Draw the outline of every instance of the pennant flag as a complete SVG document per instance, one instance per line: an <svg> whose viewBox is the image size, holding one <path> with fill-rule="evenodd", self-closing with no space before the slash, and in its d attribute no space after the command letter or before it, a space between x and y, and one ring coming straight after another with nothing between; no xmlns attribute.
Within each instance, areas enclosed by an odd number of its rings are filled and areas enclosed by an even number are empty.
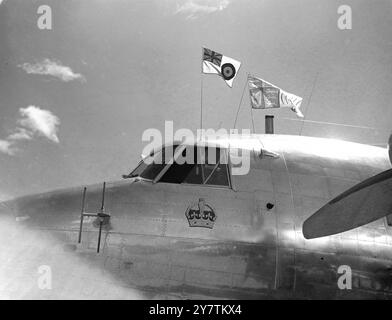
<svg viewBox="0 0 392 320"><path fill-rule="evenodd" d="M257 109L264 109L273 108L288 107L297 114L297 116L302 118L304 117L302 113L299 108L303 99L293 94L289 93L274 85L262 79L251 76L248 76L248 83L250 94L251 104L252 108Z"/></svg>
<svg viewBox="0 0 392 320"><path fill-rule="evenodd" d="M203 47L202 68L202 72L209 74L217 74L222 77L229 87L232 87L234 79L237 74L241 64L242 63L233 59L211 50Z"/></svg>

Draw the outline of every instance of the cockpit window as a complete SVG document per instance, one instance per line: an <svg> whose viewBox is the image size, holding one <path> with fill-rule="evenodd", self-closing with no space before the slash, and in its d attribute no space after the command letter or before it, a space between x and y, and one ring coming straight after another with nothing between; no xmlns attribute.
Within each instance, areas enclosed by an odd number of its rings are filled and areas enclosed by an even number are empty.
<svg viewBox="0 0 392 320"><path fill-rule="evenodd" d="M228 160L226 150L214 147L207 147L185 146L174 145L163 149L141 161L139 165L128 177L133 177L137 176L149 180L155 180L159 182L181 184L192 184L231 187L230 178L230 174L228 166ZM173 162L173 155L176 156Z"/></svg>
<svg viewBox="0 0 392 320"><path fill-rule="evenodd" d="M156 152L152 153L141 161L138 166L134 169L128 177L140 177L149 180L154 180L159 173L165 168L167 162L173 157L174 153L178 146L178 145L166 147Z"/></svg>
<svg viewBox="0 0 392 320"><path fill-rule="evenodd" d="M218 148L187 146L182 152L180 160L178 157L162 176L159 182L174 183L199 184L204 185L225 186L230 187L229 171L228 168L225 150ZM188 160L192 159L191 163L183 162L184 159Z"/></svg>
<svg viewBox="0 0 392 320"><path fill-rule="evenodd" d="M185 146L181 153L170 167L168 167L166 172L163 175L159 181L169 183L183 183L192 172L197 166L197 154L195 151L196 148L192 146ZM199 183L203 182L201 179ZM181 156L182 162L180 159Z"/></svg>
<svg viewBox="0 0 392 320"><path fill-rule="evenodd" d="M164 149L163 149L150 156L152 161L152 163L148 165L147 166L143 171L140 176L143 178L150 180L154 180L157 175L163 170L166 165L165 162L165 157L168 153L168 150ZM151 159L145 159L144 163L145 163L149 161L146 161Z"/></svg>

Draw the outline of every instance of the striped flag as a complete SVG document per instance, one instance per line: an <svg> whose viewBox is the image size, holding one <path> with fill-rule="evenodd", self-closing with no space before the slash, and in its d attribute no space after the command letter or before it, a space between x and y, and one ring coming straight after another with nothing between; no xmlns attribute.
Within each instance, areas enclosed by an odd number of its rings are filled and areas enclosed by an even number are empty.
<svg viewBox="0 0 392 320"><path fill-rule="evenodd" d="M211 50L203 47L202 68L202 72L209 74L217 74L221 76L229 87L232 87L234 79L237 74L241 64L241 62L233 59Z"/></svg>
<svg viewBox="0 0 392 320"><path fill-rule="evenodd" d="M248 83L250 94L251 104L252 108L257 109L264 109L273 108L288 107L298 115L296 116L303 118L304 116L300 110L300 106L303 99L295 95L285 91L278 87L262 79L248 75Z"/></svg>

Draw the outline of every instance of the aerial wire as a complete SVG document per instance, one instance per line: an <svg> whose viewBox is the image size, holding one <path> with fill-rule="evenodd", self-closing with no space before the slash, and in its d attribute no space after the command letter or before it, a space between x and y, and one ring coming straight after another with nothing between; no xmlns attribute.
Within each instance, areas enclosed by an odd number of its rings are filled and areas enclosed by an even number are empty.
<svg viewBox="0 0 392 320"><path fill-rule="evenodd" d="M246 80L243 88L241 97L238 107L235 119L233 128L235 129L236 127L237 121L242 104L243 99L245 90L248 83L248 81L249 73L247 74L247 78Z"/></svg>
<svg viewBox="0 0 392 320"><path fill-rule="evenodd" d="M282 120L297 121L305 122L309 123L322 124L340 126L345 127L349 127L363 129L373 130L377 130L377 129L373 127L363 126L353 125L345 124L330 122L321 121L309 120L299 119L287 118L283 117L285 118L281 118Z"/></svg>
<svg viewBox="0 0 392 320"><path fill-rule="evenodd" d="M308 101L308 103L305 112L305 116L307 115L310 108L310 104L313 94L315 87L316 84L319 76L320 71L318 71L315 77L313 84ZM303 129L305 121L306 120L302 120L302 123L300 131L300 137L302 134Z"/></svg>

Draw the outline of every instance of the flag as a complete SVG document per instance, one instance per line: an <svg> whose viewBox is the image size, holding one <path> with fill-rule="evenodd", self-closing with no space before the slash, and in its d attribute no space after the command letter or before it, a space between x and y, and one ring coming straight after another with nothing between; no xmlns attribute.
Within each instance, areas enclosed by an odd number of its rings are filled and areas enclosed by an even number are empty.
<svg viewBox="0 0 392 320"><path fill-rule="evenodd" d="M229 87L232 87L234 79L237 74L241 64L241 62L233 59L211 50L203 47L202 68L202 72L209 74L217 74L222 77Z"/></svg>
<svg viewBox="0 0 392 320"><path fill-rule="evenodd" d="M251 76L248 76L248 83L250 94L251 104L252 108L257 109L264 109L273 108L288 107L298 115L296 116L303 118L304 116L300 110L300 106L303 99L295 95L285 91L278 87L262 79Z"/></svg>

